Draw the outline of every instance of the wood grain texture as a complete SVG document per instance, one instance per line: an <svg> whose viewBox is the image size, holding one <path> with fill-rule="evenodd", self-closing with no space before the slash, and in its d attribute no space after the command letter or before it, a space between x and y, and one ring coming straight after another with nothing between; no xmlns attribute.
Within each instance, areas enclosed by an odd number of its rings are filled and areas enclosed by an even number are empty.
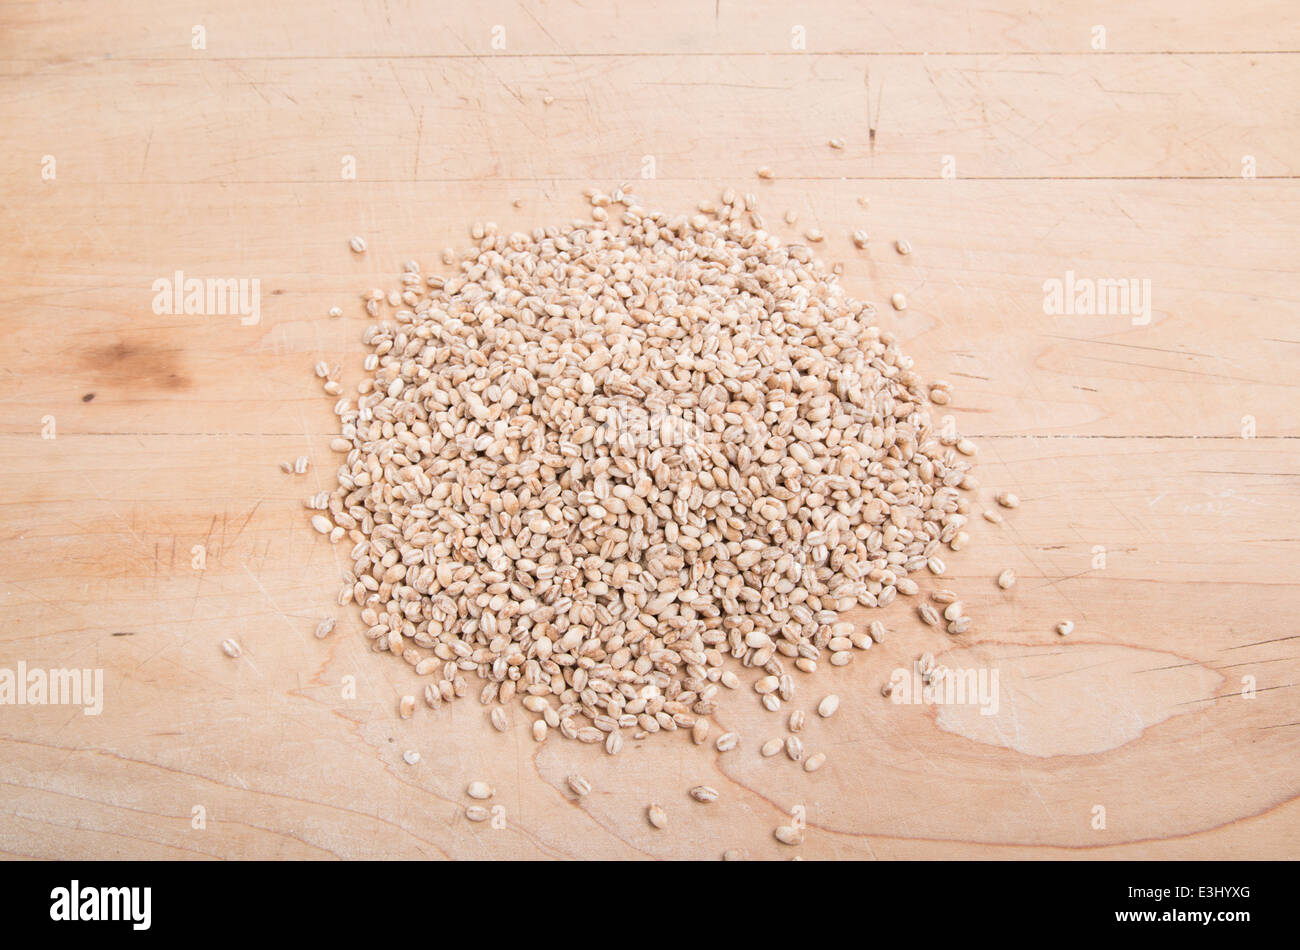
<svg viewBox="0 0 1300 950"><path fill-rule="evenodd" d="M1293 858L1300 854L1300 577L1300 430L1296 183L1300 34L1281 4L1089 4L1087 10L1026 13L1011 6L815 4L794 21L779 3L630 5L365 3L332 10L238 1L204 18L208 50L190 50L191 15L154 2L0 5L0 95L6 146L0 192L0 665L104 669L105 710L0 705L0 856L264 858L716 858L729 847L772 859L792 856L771 834L796 805L808 812L805 858ZM571 742L532 743L521 708L503 737L473 699L401 722L396 700L419 685L403 663L370 654L355 615L332 605L346 554L310 530L300 500L331 483L331 411L309 368L318 357L343 363L345 383L360 378L360 290L389 286L407 256L430 263L476 219L529 228L582 214L581 187L626 182L651 206L682 211L729 184L755 192L778 234L819 226L851 292L872 300L924 374L954 381L953 417L979 443L982 496L1010 488L1024 500L1001 527L979 521L943 583L959 591L977 626L959 641L920 625L901 603L877 613L892 630L886 643L800 684L800 705L836 691L841 711L810 723L804 742L830 760L813 776L756 748L785 729L746 689L726 697L717 722L743 736L739 750L721 755L675 735L634 743L615 759ZM997 707L892 704L879 687L925 650L952 667L998 672ZM189 276L260 279L260 320L154 314L152 282L180 270ZM1044 281L1080 277L1150 280L1151 316L1045 314ZM463 786L477 778L495 784L506 827L469 824ZM276 464L306 453L315 463L307 476L284 476ZM595 790L577 803L564 781L582 772ZM686 796L702 782L723 792L707 807ZM644 821L651 800L669 811L664 832ZM793 24L806 26L808 51L789 50ZM318 619L338 615L336 634L315 640ZM1021 578L1005 593L992 580L1006 566ZM1107 50L1088 47L1095 24L1107 26ZM642 156L655 155L658 178L641 182ZM341 180L341 156L357 158L357 180ZM245 647L237 662L218 648L231 635ZM847 241L858 226L873 235L866 252ZM490 49L495 24L507 27L507 49ZM371 244L364 258L346 250L358 232ZM886 305L895 289L909 296L903 315ZM56 157L57 178L41 179L43 156ZM955 157L956 178L940 178L942 156Z"/></svg>

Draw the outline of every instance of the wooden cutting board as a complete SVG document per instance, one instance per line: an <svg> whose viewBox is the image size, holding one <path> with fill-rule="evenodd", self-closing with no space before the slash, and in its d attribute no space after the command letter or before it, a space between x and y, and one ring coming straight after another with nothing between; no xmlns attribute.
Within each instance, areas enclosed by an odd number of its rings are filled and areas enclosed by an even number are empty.
<svg viewBox="0 0 1300 950"><path fill-rule="evenodd" d="M355 4L343 9L234 0L200 22L168 3L8 3L0 13L0 82L6 160L0 168L0 446L0 668L102 670L101 714L66 705L0 705L0 852L9 857L264 858L716 858L732 847L756 857L1295 857L1300 851L1300 586L1300 442L1297 181L1300 28L1281 2L1090 4L1086 12L1031 16L1002 1L958 11L929 0L884 11L842 1L793 16L782 3L534 4ZM966 602L976 629L958 639L922 626L903 602L876 613L892 630L887 643L799 685L798 706L838 693L840 712L808 724L804 745L829 757L816 775L756 750L785 730L748 689L726 696L717 725L741 734L740 748L723 755L673 734L631 744L617 759L573 742L532 743L522 709L502 736L473 699L401 722L396 702L419 685L404 663L370 654L353 610L333 606L347 554L310 530L301 499L332 484L332 406L310 370L318 358L342 364L349 387L361 376L362 290L392 286L407 257L433 268L443 246L464 246L473 220L526 229L583 214L582 188L625 182L650 206L683 212L729 185L757 194L770 228L791 239L815 225L851 293L874 301L923 374L954 382L953 418L978 444L983 499L1010 489L1024 501L1000 526L978 520L944 582ZM880 687L927 650L951 667L998 674L996 706L888 702ZM257 313L170 312L156 300L176 276L258 282ZM1131 280L1150 294L1122 312L1053 312L1050 282ZM494 822L468 823L464 786L477 778L496 786ZM797 807L809 824L805 845L787 849L771 837ZM718 787L720 801L701 806L686 795L698 783ZM577 771L594 787L579 803L564 780ZM307 474L286 476L277 465L306 454ZM646 823L651 801L667 809L667 830ZM1003 593L993 578L1009 566L1020 583ZM339 618L331 639L312 637L323 617ZM847 239L859 227L872 234L865 252ZM237 661L219 648L231 636L244 646Z"/></svg>

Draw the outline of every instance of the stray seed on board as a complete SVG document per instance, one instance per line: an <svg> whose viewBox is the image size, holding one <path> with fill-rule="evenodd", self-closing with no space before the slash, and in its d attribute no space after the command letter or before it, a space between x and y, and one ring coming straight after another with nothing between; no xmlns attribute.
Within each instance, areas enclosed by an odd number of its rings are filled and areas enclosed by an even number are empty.
<svg viewBox="0 0 1300 950"><path fill-rule="evenodd" d="M760 179L771 180L774 176L774 172L770 167L764 166L757 169L757 175Z"/></svg>
<svg viewBox="0 0 1300 950"><path fill-rule="evenodd" d="M242 655L242 650L239 643L234 638L227 638L222 641L221 646L222 650L228 657L237 658Z"/></svg>
<svg viewBox="0 0 1300 950"><path fill-rule="evenodd" d="M695 801L703 803L711 803L717 801L719 797L719 792L715 789L711 787L702 785L691 788L689 794Z"/></svg>
<svg viewBox="0 0 1300 950"><path fill-rule="evenodd" d="M315 630L314 634L317 639L322 639L329 635L333 630L335 626L335 620L332 618L326 618L319 623Z"/></svg>
<svg viewBox="0 0 1300 950"><path fill-rule="evenodd" d="M839 150L844 148L844 142L838 138L831 138L828 143L831 148L834 149Z"/></svg>
<svg viewBox="0 0 1300 950"><path fill-rule="evenodd" d="M592 792L592 787L589 781L577 773L568 775L567 782L570 789L579 797L584 797Z"/></svg>
<svg viewBox="0 0 1300 950"><path fill-rule="evenodd" d="M400 718L405 719L410 719L413 715L416 701L414 696L407 695L400 698L398 709Z"/></svg>
<svg viewBox="0 0 1300 950"><path fill-rule="evenodd" d="M663 807L657 804L651 804L647 810L647 817L650 824L657 829L662 829L666 828L668 821L667 815Z"/></svg>
<svg viewBox="0 0 1300 950"><path fill-rule="evenodd" d="M350 241L350 247L353 252L360 254L365 252L367 248L365 240L359 236L354 236Z"/></svg>
<svg viewBox="0 0 1300 950"><path fill-rule="evenodd" d="M779 738L774 738L765 742L760 749L760 754L764 757L771 757L781 752L784 746L783 740Z"/></svg>
<svg viewBox="0 0 1300 950"><path fill-rule="evenodd" d="M802 760L803 754L803 746L802 741L798 736L792 735L785 740L785 750L788 757L793 761L798 762Z"/></svg>
<svg viewBox="0 0 1300 950"><path fill-rule="evenodd" d="M934 626L938 626L940 622L940 617L938 612L930 603L921 603L918 608L918 612L921 618L927 625Z"/></svg>
<svg viewBox="0 0 1300 950"><path fill-rule="evenodd" d="M998 503L1004 507L1013 509L1019 506L1020 500L1016 494L1004 491L997 494L996 499Z"/></svg>
<svg viewBox="0 0 1300 950"><path fill-rule="evenodd" d="M300 456L295 460L294 467L294 472L297 474L305 474L309 467L310 462L307 456Z"/></svg>
<svg viewBox="0 0 1300 950"><path fill-rule="evenodd" d="M808 772L814 772L820 769L826 763L826 755L820 752L812 755L804 762L804 770Z"/></svg>
<svg viewBox="0 0 1300 950"><path fill-rule="evenodd" d="M1000 588L1004 590L1008 589L1014 585L1016 581L1016 575L1012 569L1005 569L997 576L997 583Z"/></svg>
<svg viewBox="0 0 1300 950"><path fill-rule="evenodd" d="M485 806L475 805L471 805L466 808L465 813L467 818L473 822L482 822L488 819L491 813Z"/></svg>
<svg viewBox="0 0 1300 950"><path fill-rule="evenodd" d="M901 312L907 308L907 301L905 295L900 292L895 292L891 297L891 303L894 309Z"/></svg>
<svg viewBox="0 0 1300 950"><path fill-rule="evenodd" d="M743 861L748 860L749 854L747 850L743 849L727 849L723 854L722 861Z"/></svg>
<svg viewBox="0 0 1300 950"><path fill-rule="evenodd" d="M331 318L338 318L342 316L343 312L341 308L334 306L329 309L328 314Z"/></svg>
<svg viewBox="0 0 1300 950"><path fill-rule="evenodd" d="M483 781L471 781L468 786L466 792L469 797L476 800L486 800L494 796L494 790L491 785Z"/></svg>
<svg viewBox="0 0 1300 950"><path fill-rule="evenodd" d="M789 730L794 733L800 732L804 727L806 719L805 713L801 710L793 710L789 716L788 725Z"/></svg>
<svg viewBox="0 0 1300 950"><path fill-rule="evenodd" d="M414 750L409 750L403 753L403 760L409 765L415 765L421 760L421 756L419 752Z"/></svg>
<svg viewBox="0 0 1300 950"><path fill-rule="evenodd" d="M895 242L896 251L901 255L909 255L912 250L910 243L904 239L900 239Z"/></svg>
<svg viewBox="0 0 1300 950"><path fill-rule="evenodd" d="M490 713L490 720L491 724L497 731L504 732L508 731L509 727L509 720L505 709L501 706L494 706Z"/></svg>
<svg viewBox="0 0 1300 950"><path fill-rule="evenodd" d="M1000 524L1005 520L1001 513L993 509L988 509L983 511L983 517L991 523Z"/></svg>
<svg viewBox="0 0 1300 950"><path fill-rule="evenodd" d="M1073 621L1068 620L1057 623L1056 632L1061 636L1069 636L1073 631L1075 626Z"/></svg>
<svg viewBox="0 0 1300 950"><path fill-rule="evenodd" d="M839 707L840 701L839 697L835 694L829 694L821 700L818 706L818 714L823 718L828 718L834 714Z"/></svg>
<svg viewBox="0 0 1300 950"><path fill-rule="evenodd" d="M852 232L851 237L854 244L858 249L865 249L869 243L869 234L864 230L859 229Z"/></svg>
<svg viewBox="0 0 1300 950"><path fill-rule="evenodd" d="M804 836L803 831L792 826L784 825L775 829L774 836L781 844L792 846L798 845L802 843Z"/></svg>
<svg viewBox="0 0 1300 950"><path fill-rule="evenodd" d="M724 752L734 750L738 745L739 738L737 734L733 732L727 732L718 737L715 744L717 751Z"/></svg>

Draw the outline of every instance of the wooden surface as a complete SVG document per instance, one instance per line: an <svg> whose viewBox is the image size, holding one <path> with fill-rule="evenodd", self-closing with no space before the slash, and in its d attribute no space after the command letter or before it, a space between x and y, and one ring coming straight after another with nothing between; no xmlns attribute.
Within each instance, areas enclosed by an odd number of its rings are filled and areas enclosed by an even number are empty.
<svg viewBox="0 0 1300 950"><path fill-rule="evenodd" d="M0 850L6 857L271 858L704 858L742 847L755 858L791 857L771 836L795 805L807 809L806 858L1056 857L1295 857L1300 854L1300 539L1300 322L1297 297L1300 25L1284 3L1088 3L1063 12L1005 4L820 4L794 15L782 3L536 4L283 4L235 0L202 17L161 2L11 2L0 5L0 223L0 665L104 669L104 712L95 718L67 706L0 706ZM360 376L358 291L392 284L405 257L431 262L477 219L512 228L563 222L582 211L581 188L630 182L650 206L681 211L731 185L756 192L775 231L786 209L824 230L851 292L874 300L923 373L955 382L954 417L980 445L980 481L1024 499L1002 527L979 522L949 572L978 626L960 641L922 627L901 603L880 613L893 632L887 644L799 685L803 706L834 690L841 712L809 725L804 742L830 759L815 776L756 750L784 728L747 690L726 696L718 723L742 734L741 749L722 755L673 735L633 744L615 759L576 743L532 744L521 709L508 735L492 733L476 700L400 722L395 703L417 683L403 663L369 654L354 613L332 606L345 554L309 529L300 499L331 483L331 407L310 370L323 357ZM950 665L999 671L999 711L887 703L879 686L926 649ZM152 282L180 270L188 276L260 279L262 318L154 315ZM1044 280L1084 277L1150 279L1152 317L1045 315ZM505 827L465 821L463 787L472 778L494 783ZM306 453L315 464L305 477L283 475L277 463ZM699 806L685 792L700 782L720 788L719 803ZM579 805L564 786L576 770L596 789ZM652 800L668 809L669 829L653 831L643 815ZM318 619L338 614L339 632L323 643L311 636ZM1021 576L1006 594L992 580L1005 566ZM864 253L846 239L859 226L873 235ZM218 644L233 635L246 653L231 661ZM885 303L899 289L911 303L902 316ZM346 250L353 233L370 241L364 258ZM790 49L795 24L806 28L807 50ZM190 48L195 23L206 28L206 50ZM340 176L343 155L356 158L356 181ZM648 154L658 177L639 180Z"/></svg>

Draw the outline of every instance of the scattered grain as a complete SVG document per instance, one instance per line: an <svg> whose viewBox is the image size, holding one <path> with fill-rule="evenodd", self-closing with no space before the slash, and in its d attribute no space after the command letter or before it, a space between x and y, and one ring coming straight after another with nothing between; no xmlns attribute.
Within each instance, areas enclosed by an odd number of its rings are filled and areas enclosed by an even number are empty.
<svg viewBox="0 0 1300 950"><path fill-rule="evenodd" d="M774 834L776 840L785 845L794 846L802 844L804 837L804 833L802 829L786 825L776 827Z"/></svg>

